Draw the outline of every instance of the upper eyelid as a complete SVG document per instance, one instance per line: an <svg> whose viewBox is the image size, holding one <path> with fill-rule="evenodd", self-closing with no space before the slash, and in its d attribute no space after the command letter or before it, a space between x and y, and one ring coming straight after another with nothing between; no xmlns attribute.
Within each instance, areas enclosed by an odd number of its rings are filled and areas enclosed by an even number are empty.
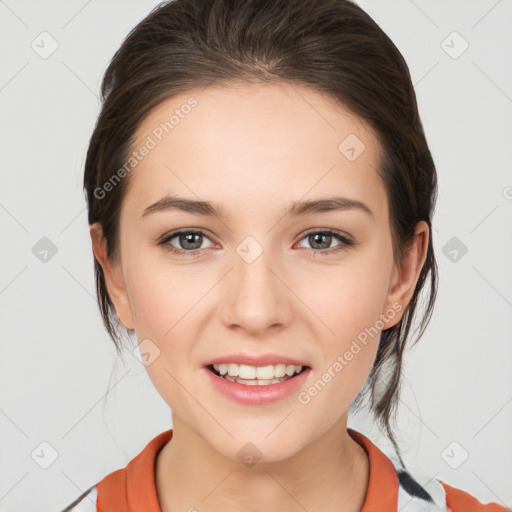
<svg viewBox="0 0 512 512"><path fill-rule="evenodd" d="M181 234L186 234L190 233L197 234L202 234L202 235L207 237L208 238L213 242L214 242L214 237L210 236L208 232L201 228L183 228L185 229L180 229L176 231L172 231L166 234L161 237L161 241L166 239L170 240L176 237Z"/></svg>
<svg viewBox="0 0 512 512"><path fill-rule="evenodd" d="M349 234L339 230L332 228L312 228L308 230L307 230L303 233L302 237L304 237L312 233L317 233L332 232L340 236L343 236L347 238L352 238Z"/></svg>

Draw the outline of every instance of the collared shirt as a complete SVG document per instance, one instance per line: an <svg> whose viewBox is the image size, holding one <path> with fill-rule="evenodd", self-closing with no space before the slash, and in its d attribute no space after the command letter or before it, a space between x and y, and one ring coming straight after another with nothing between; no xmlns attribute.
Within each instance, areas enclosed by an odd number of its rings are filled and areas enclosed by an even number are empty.
<svg viewBox="0 0 512 512"><path fill-rule="evenodd" d="M440 480L432 479L422 487L418 482L418 476L396 467L386 455L364 435L348 427L349 435L364 448L369 460L369 475L367 492L361 512L510 512L512 510L496 503L483 504L467 492L453 487ZM155 464L158 453L172 437L173 431L171 429L161 433L151 440L141 452L128 463L126 467L110 473L80 496L62 512L162 512L158 499L155 478Z"/></svg>

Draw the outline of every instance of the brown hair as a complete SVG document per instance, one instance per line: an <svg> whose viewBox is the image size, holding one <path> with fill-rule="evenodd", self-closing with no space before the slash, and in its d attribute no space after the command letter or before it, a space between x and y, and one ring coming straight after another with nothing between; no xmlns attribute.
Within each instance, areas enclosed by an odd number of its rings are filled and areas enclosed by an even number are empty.
<svg viewBox="0 0 512 512"><path fill-rule="evenodd" d="M412 240L417 222L424 220L430 228L427 256L410 302L398 324L382 332L375 363L365 384L371 391L371 407L379 425L384 427L403 465L390 423L398 401L402 358L420 294L428 279L430 285L417 339L422 335L431 317L437 290L437 267L433 250L431 221L437 194L436 170L424 133L407 64L397 48L371 17L349 0L175 0L159 4L128 35L110 62L102 82L102 109L90 141L85 164L84 187L87 194L89 224L100 223L107 243L107 255L113 261L119 261L119 210L130 181L129 175L120 180L106 195L98 193L123 165L132 149L137 128L148 113L163 100L182 92L211 84L229 85L237 81L269 83L279 81L305 86L334 98L370 124L384 149L378 172L384 183L388 199L394 258L399 264ZM120 324L107 291L102 268L95 258L95 272L98 300L104 323L120 354L126 328ZM379 382L389 369L384 392L376 392Z"/></svg>

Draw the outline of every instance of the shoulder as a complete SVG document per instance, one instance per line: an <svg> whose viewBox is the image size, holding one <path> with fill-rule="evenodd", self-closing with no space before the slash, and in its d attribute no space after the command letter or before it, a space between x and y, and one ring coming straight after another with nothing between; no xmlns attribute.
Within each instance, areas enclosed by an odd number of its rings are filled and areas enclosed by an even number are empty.
<svg viewBox="0 0 512 512"><path fill-rule="evenodd" d="M481 503L478 499L462 489L455 488L436 478L421 468L411 468L403 466L403 461L394 453L385 453L367 437L354 429L349 428L348 432L354 440L363 446L368 455L370 463L369 480L364 512L377 509L378 504L385 498L387 505L381 509L389 512L512 512L512 509L494 502L486 504Z"/></svg>
<svg viewBox="0 0 512 512"><path fill-rule="evenodd" d="M478 499L462 489L455 488L440 480L440 482L444 489L446 494L446 501L448 510L455 512L510 512L512 509L506 507L495 502L491 502L486 504L481 503Z"/></svg>
<svg viewBox="0 0 512 512"><path fill-rule="evenodd" d="M97 508L97 489L96 485L91 487L84 492L65 508L60 512L96 512Z"/></svg>
<svg viewBox="0 0 512 512"><path fill-rule="evenodd" d="M397 510L404 512L512 512L512 509L506 507L495 502L484 504L468 492L451 486L439 479L428 477L426 473L395 467L399 481L398 504ZM427 482L422 485L418 482Z"/></svg>
<svg viewBox="0 0 512 512"><path fill-rule="evenodd" d="M127 467L116 470L108 474L101 480L84 492L65 508L61 512L96 512L100 510L107 512L127 512L133 509L128 503L128 490L127 479L128 469L130 465L137 457L130 462ZM139 485L135 484L135 491L138 491Z"/></svg>
<svg viewBox="0 0 512 512"><path fill-rule="evenodd" d="M84 492L65 508L61 512L95 512L99 511L108 512L128 512L132 510L132 504L128 503L129 494L138 493L142 490L143 495L145 490L141 488L137 482L132 482L133 489L128 489L128 469L131 463L138 458L134 458L127 467L116 470L108 474L101 480Z"/></svg>
<svg viewBox="0 0 512 512"><path fill-rule="evenodd" d="M100 510L111 512L128 512L133 510L158 511L159 507L156 489L154 472L156 457L161 448L171 439L173 431L170 429L159 434L147 443L145 447L123 468L118 469L108 474L101 480L84 492L72 503L60 512L96 512Z"/></svg>

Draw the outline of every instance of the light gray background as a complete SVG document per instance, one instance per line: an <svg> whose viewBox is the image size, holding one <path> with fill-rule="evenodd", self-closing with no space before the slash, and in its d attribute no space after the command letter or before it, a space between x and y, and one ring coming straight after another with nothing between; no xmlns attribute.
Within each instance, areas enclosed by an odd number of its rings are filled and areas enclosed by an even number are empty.
<svg viewBox="0 0 512 512"><path fill-rule="evenodd" d="M92 255L82 184L85 151L99 110L98 90L105 66L126 35L158 2L147 0L114 1L82 0L41 2L0 0L0 171L0 214L2 233L0 277L1 336L0 479L0 511L58 511L108 473L126 465L155 435L171 427L169 410L152 385L143 366L130 354L118 360L103 326L95 298ZM512 506L512 407L511 344L512 310L512 67L512 1L370 0L359 2L399 47L409 65L418 96L420 112L439 173L439 199L434 221L434 243L440 269L440 289L434 317L422 340L407 358L398 432L406 463L428 475L445 481L480 498ZM389 446L361 414L348 424L369 436L386 452ZM58 249L44 264L32 249L46 236ZM30 44L51 48L49 36L38 36L46 30L59 45L52 55L43 59ZM468 248L455 262L450 241L454 236ZM464 44L455 31L470 45L455 59ZM51 462L54 449L58 456L46 470L40 466ZM466 452L469 456L456 470Z"/></svg>

